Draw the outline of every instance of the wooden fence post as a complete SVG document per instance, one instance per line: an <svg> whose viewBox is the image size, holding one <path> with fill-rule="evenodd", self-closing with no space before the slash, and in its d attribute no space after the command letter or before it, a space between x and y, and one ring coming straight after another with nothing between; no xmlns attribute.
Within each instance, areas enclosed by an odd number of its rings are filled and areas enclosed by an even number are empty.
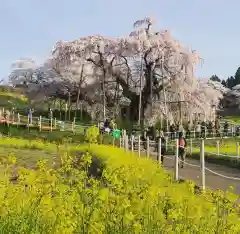
<svg viewBox="0 0 240 234"><path fill-rule="evenodd" d="M218 157L220 153L219 145L220 147L220 144L219 139L216 143L216 147L217 155Z"/></svg>
<svg viewBox="0 0 240 234"><path fill-rule="evenodd" d="M18 112L17 116L18 120L17 122L17 126L21 125L20 124L20 114Z"/></svg>
<svg viewBox="0 0 240 234"><path fill-rule="evenodd" d="M166 147L165 145L166 151L167 153L168 149L168 137L166 137L166 143L165 141Z"/></svg>
<svg viewBox="0 0 240 234"><path fill-rule="evenodd" d="M125 139L125 151L127 152L129 148L128 147L128 135L126 133L125 137L124 141Z"/></svg>
<svg viewBox="0 0 240 234"><path fill-rule="evenodd" d="M190 140L190 155L192 155L192 145L193 147L192 137Z"/></svg>
<svg viewBox="0 0 240 234"><path fill-rule="evenodd" d="M146 146L147 150L146 148L147 152L146 151L147 154L147 158L149 158L150 152L149 141L149 137L147 137L147 148Z"/></svg>
<svg viewBox="0 0 240 234"><path fill-rule="evenodd" d="M179 178L178 173L179 175L178 171L179 171L178 165L179 167L178 163L179 159L178 161L178 153L179 155L178 148L179 148L178 145L178 139L176 139L176 143L175 156L175 163L174 167L175 165L174 170L175 174L174 172L175 179L177 182Z"/></svg>
<svg viewBox="0 0 240 234"><path fill-rule="evenodd" d="M97 126L97 127L100 131L100 123L98 121Z"/></svg>
<svg viewBox="0 0 240 234"><path fill-rule="evenodd" d="M140 158L141 154L141 137L139 134L138 139L138 155Z"/></svg>
<svg viewBox="0 0 240 234"><path fill-rule="evenodd" d="M29 132L29 127L30 117L28 114L27 119L27 126Z"/></svg>
<svg viewBox="0 0 240 234"><path fill-rule="evenodd" d="M100 132L100 144L103 144L103 134L104 133Z"/></svg>
<svg viewBox="0 0 240 234"><path fill-rule="evenodd" d="M131 151L134 152L134 137L135 136L131 135Z"/></svg>
<svg viewBox="0 0 240 234"><path fill-rule="evenodd" d="M161 151L161 139L159 136L158 143L158 147L157 158L159 164L161 161L162 154Z"/></svg>
<svg viewBox="0 0 240 234"><path fill-rule="evenodd" d="M15 123L15 112L13 110L12 115L12 123Z"/></svg>
<svg viewBox="0 0 240 234"><path fill-rule="evenodd" d="M205 162L204 147L204 141L202 138L201 143L200 151L201 163L201 177L202 189L205 190Z"/></svg>
<svg viewBox="0 0 240 234"><path fill-rule="evenodd" d="M125 134L124 130L122 130L121 139L121 144L122 148L125 148Z"/></svg>
<svg viewBox="0 0 240 234"><path fill-rule="evenodd" d="M41 133L42 129L42 117L40 115L39 120L39 130Z"/></svg>
<svg viewBox="0 0 240 234"><path fill-rule="evenodd" d="M52 133L53 122L53 118L51 116L50 123L50 130Z"/></svg>

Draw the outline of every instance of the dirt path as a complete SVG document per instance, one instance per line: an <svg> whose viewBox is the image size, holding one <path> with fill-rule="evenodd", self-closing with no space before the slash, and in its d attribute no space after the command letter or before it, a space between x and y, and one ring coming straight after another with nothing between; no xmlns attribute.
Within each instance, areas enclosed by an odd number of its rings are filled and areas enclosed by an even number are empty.
<svg viewBox="0 0 240 234"><path fill-rule="evenodd" d="M231 168L226 166L205 162L205 167L215 172L224 176L230 177L239 178L238 180L233 180L228 178L224 178L220 176L214 174L206 170L205 169L206 186L212 189L217 189L226 190L230 187L228 186L233 186L234 188L234 192L238 194L240 194L240 170L235 168ZM201 186L201 176L200 161L196 159L187 158L185 163L189 163L195 165L195 167L189 165L185 165L184 168L179 168L179 177L184 179L187 180L193 180L197 185ZM164 161L163 166L169 171L174 171L174 156L166 156L170 158L164 158ZM156 160L156 156L152 155L152 159Z"/></svg>

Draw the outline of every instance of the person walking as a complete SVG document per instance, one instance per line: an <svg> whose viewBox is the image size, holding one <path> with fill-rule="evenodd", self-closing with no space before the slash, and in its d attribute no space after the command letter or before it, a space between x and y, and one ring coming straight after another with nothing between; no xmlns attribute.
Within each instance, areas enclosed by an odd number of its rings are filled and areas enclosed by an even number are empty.
<svg viewBox="0 0 240 234"><path fill-rule="evenodd" d="M51 128L53 116L53 112L51 108L49 108L48 119L49 117L49 125Z"/></svg>
<svg viewBox="0 0 240 234"><path fill-rule="evenodd" d="M188 121L186 134L186 138L190 138L191 136L191 127L192 129L191 123L192 122Z"/></svg>
<svg viewBox="0 0 240 234"><path fill-rule="evenodd" d="M33 110L30 108L28 112L28 124L31 125L32 125L32 120Z"/></svg>
<svg viewBox="0 0 240 234"><path fill-rule="evenodd" d="M109 126L112 131L114 131L116 128L116 123L114 119L111 119Z"/></svg>
<svg viewBox="0 0 240 234"><path fill-rule="evenodd" d="M227 121L225 121L224 126L224 136L227 137L228 135L229 125Z"/></svg>
<svg viewBox="0 0 240 234"><path fill-rule="evenodd" d="M104 131L108 133L109 135L110 129L110 123L108 119L106 119L104 125Z"/></svg>
<svg viewBox="0 0 240 234"><path fill-rule="evenodd" d="M201 126L199 122L198 122L196 126L196 130L195 128L196 134L196 138L200 138L201 132Z"/></svg>
<svg viewBox="0 0 240 234"><path fill-rule="evenodd" d="M181 160L180 162L181 168L183 168L185 160L186 153L186 149L185 151L187 144L185 138L184 138L182 133L179 133L179 138L178 145L179 149L178 147L179 159Z"/></svg>
<svg viewBox="0 0 240 234"><path fill-rule="evenodd" d="M173 122L170 126L170 135L172 141L175 137L175 132L176 130L174 125Z"/></svg>
<svg viewBox="0 0 240 234"><path fill-rule="evenodd" d="M181 122L179 125L178 132L178 134L180 134L184 135L184 128Z"/></svg>
<svg viewBox="0 0 240 234"><path fill-rule="evenodd" d="M206 134L206 125L205 121L202 121L201 124L201 138L205 138Z"/></svg>
<svg viewBox="0 0 240 234"><path fill-rule="evenodd" d="M218 118L216 118L215 121L215 126L216 136L219 136L220 138L220 122Z"/></svg>
<svg viewBox="0 0 240 234"><path fill-rule="evenodd" d="M213 137L213 125L212 121L209 121L208 124L207 128L208 132L208 136L211 137Z"/></svg>
<svg viewBox="0 0 240 234"><path fill-rule="evenodd" d="M166 153L166 140L164 136L163 134L161 137L161 162L163 166L164 158L164 157Z"/></svg>

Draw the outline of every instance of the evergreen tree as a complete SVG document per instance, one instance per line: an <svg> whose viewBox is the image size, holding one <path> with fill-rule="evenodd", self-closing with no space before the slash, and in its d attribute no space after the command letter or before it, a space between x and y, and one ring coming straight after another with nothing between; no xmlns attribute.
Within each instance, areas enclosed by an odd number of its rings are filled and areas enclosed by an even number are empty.
<svg viewBox="0 0 240 234"><path fill-rule="evenodd" d="M214 81L221 82L220 78L216 75L212 75L210 78L210 80Z"/></svg>
<svg viewBox="0 0 240 234"><path fill-rule="evenodd" d="M236 72L235 75L234 79L235 77L235 85L233 86L240 84L240 67L239 67Z"/></svg>
<svg viewBox="0 0 240 234"><path fill-rule="evenodd" d="M226 81L226 87L232 89L233 86L234 88L235 84L235 78L233 76L229 77Z"/></svg>
<svg viewBox="0 0 240 234"><path fill-rule="evenodd" d="M223 86L227 87L227 84L225 80L222 80L221 83Z"/></svg>

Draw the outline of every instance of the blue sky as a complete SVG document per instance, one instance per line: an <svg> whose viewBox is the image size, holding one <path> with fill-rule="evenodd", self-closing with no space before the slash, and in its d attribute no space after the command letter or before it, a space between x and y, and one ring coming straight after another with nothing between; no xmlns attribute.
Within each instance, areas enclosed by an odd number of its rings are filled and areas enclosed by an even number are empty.
<svg viewBox="0 0 240 234"><path fill-rule="evenodd" d="M119 1L113 0L47 0L1 0L0 9L0 77L7 77L12 62L23 57L32 57L41 62L48 56L56 41L57 40L73 40L79 37L90 35L101 34L107 36L123 36L127 35L131 32L133 22L146 16L154 15L157 19L157 23L156 27L160 29L170 29L175 37L187 46L190 46L198 51L204 60L203 66L198 68L197 75L203 77L208 77L215 73L223 78L234 75L240 63L240 27L239 20L240 0L190 0L123 0Z"/></svg>

